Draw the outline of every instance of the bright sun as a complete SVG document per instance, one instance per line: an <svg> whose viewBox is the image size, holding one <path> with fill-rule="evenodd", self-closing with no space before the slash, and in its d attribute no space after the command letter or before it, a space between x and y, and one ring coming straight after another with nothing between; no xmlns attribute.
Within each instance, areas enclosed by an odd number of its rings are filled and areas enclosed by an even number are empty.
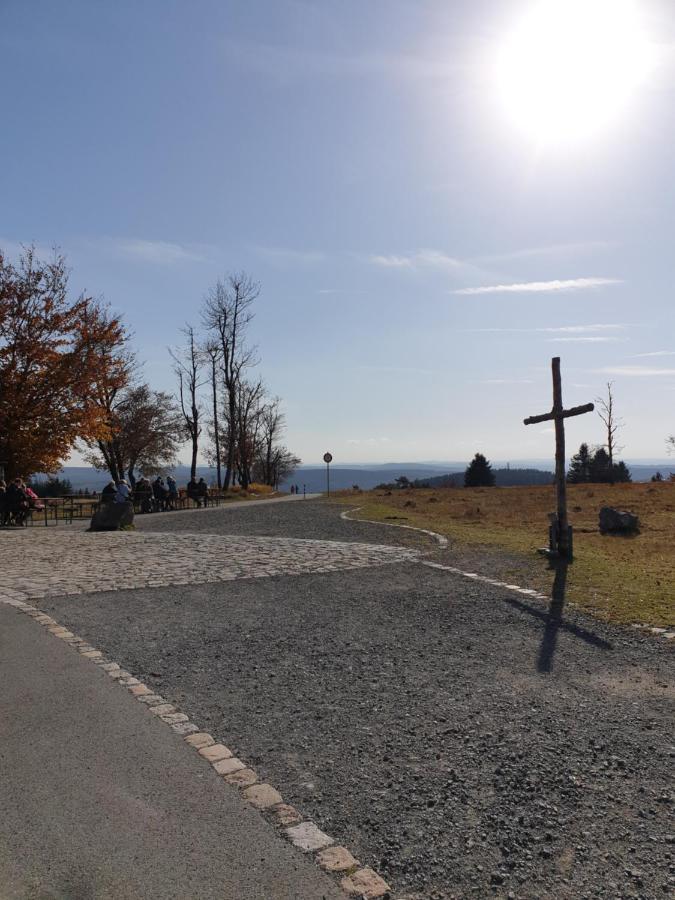
<svg viewBox="0 0 675 900"><path fill-rule="evenodd" d="M644 34L635 5L631 0L540 0L505 40L497 59L498 87L507 112L516 124L539 143L574 142L596 132L618 116L638 85L645 80L653 65L653 51Z"/></svg>

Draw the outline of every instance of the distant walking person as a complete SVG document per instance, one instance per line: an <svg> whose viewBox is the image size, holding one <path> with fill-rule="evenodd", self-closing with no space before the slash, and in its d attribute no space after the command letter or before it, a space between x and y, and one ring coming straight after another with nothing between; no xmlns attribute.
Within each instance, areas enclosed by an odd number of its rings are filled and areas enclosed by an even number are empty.
<svg viewBox="0 0 675 900"><path fill-rule="evenodd" d="M295 492L296 490L294 485L291 485L290 490L291 495L295 494Z"/></svg>

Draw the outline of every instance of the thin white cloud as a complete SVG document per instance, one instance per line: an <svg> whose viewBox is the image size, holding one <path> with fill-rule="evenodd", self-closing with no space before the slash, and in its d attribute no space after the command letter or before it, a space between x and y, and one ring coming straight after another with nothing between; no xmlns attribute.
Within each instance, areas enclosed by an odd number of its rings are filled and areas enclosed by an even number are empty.
<svg viewBox="0 0 675 900"><path fill-rule="evenodd" d="M132 259L158 265L170 265L186 262L204 262L206 258L203 253L188 246L173 242L138 239L114 239L108 242L112 249L117 253Z"/></svg>
<svg viewBox="0 0 675 900"><path fill-rule="evenodd" d="M623 366L611 366L602 368L595 370L598 374L631 377L652 377L675 376L675 368L659 368L647 366L635 365L627 365Z"/></svg>
<svg viewBox="0 0 675 900"><path fill-rule="evenodd" d="M626 330L629 326L625 324L611 323L601 324L577 325L568 326L519 328L507 327L496 327L473 329L466 329L465 331L473 333L547 333L580 334L603 331Z"/></svg>
<svg viewBox="0 0 675 900"><path fill-rule="evenodd" d="M638 354L634 354L631 358L649 358L662 357L675 356L675 351L662 350L656 351L642 353Z"/></svg>
<svg viewBox="0 0 675 900"><path fill-rule="evenodd" d="M610 336L578 336L574 337L557 337L547 339L547 342L551 342L558 343L562 342L567 343L601 343L626 341L626 339Z"/></svg>
<svg viewBox="0 0 675 900"><path fill-rule="evenodd" d="M384 77L409 80L445 80L455 75L462 67L456 56L445 54L434 59L428 55L388 54L379 52L344 54L308 49L304 47L275 45L267 43L225 39L222 43L228 61L237 66L270 78L280 84L302 78L315 77L343 78Z"/></svg>
<svg viewBox="0 0 675 900"><path fill-rule="evenodd" d="M487 263L509 261L513 260L553 256L558 257L609 249L615 246L613 242L601 241L588 241L586 242L574 242L554 244L545 246L524 248L504 252L473 257L473 261Z"/></svg>
<svg viewBox="0 0 675 900"><path fill-rule="evenodd" d="M620 279L600 277L586 277L573 279L558 279L547 281L540 281L461 288L450 293L462 295L478 295L504 293L536 293L565 292L589 289L622 283Z"/></svg>
<svg viewBox="0 0 675 900"><path fill-rule="evenodd" d="M368 293L364 290L356 289L320 289L316 292L321 295L333 295L346 294L350 295L355 294L363 294Z"/></svg>
<svg viewBox="0 0 675 900"><path fill-rule="evenodd" d="M324 253L319 251L310 251L279 247L261 247L255 247L256 252L262 257L271 263L284 266L309 265L313 265L324 261L326 257Z"/></svg>
<svg viewBox="0 0 675 900"><path fill-rule="evenodd" d="M402 269L412 270L422 268L430 268L444 270L456 270L463 265L462 261L441 251L430 249L422 249L408 255L371 255L368 260L373 264L383 268Z"/></svg>
<svg viewBox="0 0 675 900"><path fill-rule="evenodd" d="M530 384L534 382L530 379L516 379L497 378L493 379L485 379L477 382L478 384L491 385L507 385Z"/></svg>
<svg viewBox="0 0 675 900"><path fill-rule="evenodd" d="M424 368L412 367L377 365L359 365L358 369L363 371L398 374L415 374L432 375L434 374L433 370Z"/></svg>

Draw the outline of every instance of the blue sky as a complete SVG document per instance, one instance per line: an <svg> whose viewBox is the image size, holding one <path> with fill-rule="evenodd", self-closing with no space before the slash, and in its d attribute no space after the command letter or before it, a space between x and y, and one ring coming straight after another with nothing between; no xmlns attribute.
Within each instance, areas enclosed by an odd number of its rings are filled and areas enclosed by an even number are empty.
<svg viewBox="0 0 675 900"><path fill-rule="evenodd" d="M621 438L627 458L664 457L666 436L675 430L675 314L671 297L674 188L671 149L675 135L672 58L675 12L665 0L641 0L640 29L653 54L652 65L605 123L547 140L536 139L507 108L495 68L506 39L537 3L526 0L285 2L45 2L2 0L0 51L4 125L0 148L0 244L12 254L22 242L60 246L70 259L73 289L102 295L125 316L153 387L173 388L167 349L186 320L197 324L201 299L216 279L231 270L248 270L263 286L250 338L259 346L261 375L286 404L288 444L310 464L331 448L336 462L466 459L478 449L499 460L552 456L553 436L545 426L525 428L521 419L550 407L550 357L562 356L566 404L592 401L611 379L625 427ZM597 416L569 422L568 446L603 441Z"/></svg>

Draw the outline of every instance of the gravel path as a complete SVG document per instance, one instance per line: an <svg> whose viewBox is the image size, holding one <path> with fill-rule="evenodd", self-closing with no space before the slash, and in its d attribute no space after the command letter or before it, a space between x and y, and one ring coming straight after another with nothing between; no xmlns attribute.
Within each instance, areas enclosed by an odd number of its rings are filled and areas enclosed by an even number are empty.
<svg viewBox="0 0 675 900"><path fill-rule="evenodd" d="M135 524L138 531L185 532L196 533L262 535L354 542L381 543L399 546L432 549L436 546L432 539L413 531L397 528L347 521L340 518L340 513L350 508L320 500L307 500L290 503L267 503L263 501L250 502L246 507L197 510L181 513L162 513L135 516Z"/></svg>
<svg viewBox="0 0 675 900"><path fill-rule="evenodd" d="M153 686L244 757L291 802L390 881L401 896L439 899L475 896L534 898L646 898L672 896L675 890L675 834L673 796L675 690L671 647L632 631L611 627L568 611L560 628L548 621L542 603L408 562L380 568L315 575L285 576L45 599L40 605ZM341 521L335 507L316 502L240 512L222 525L222 531L394 543L410 541L410 533ZM204 511L191 515L185 529L219 531L226 515ZM161 531L167 530L173 517L161 515Z"/></svg>

